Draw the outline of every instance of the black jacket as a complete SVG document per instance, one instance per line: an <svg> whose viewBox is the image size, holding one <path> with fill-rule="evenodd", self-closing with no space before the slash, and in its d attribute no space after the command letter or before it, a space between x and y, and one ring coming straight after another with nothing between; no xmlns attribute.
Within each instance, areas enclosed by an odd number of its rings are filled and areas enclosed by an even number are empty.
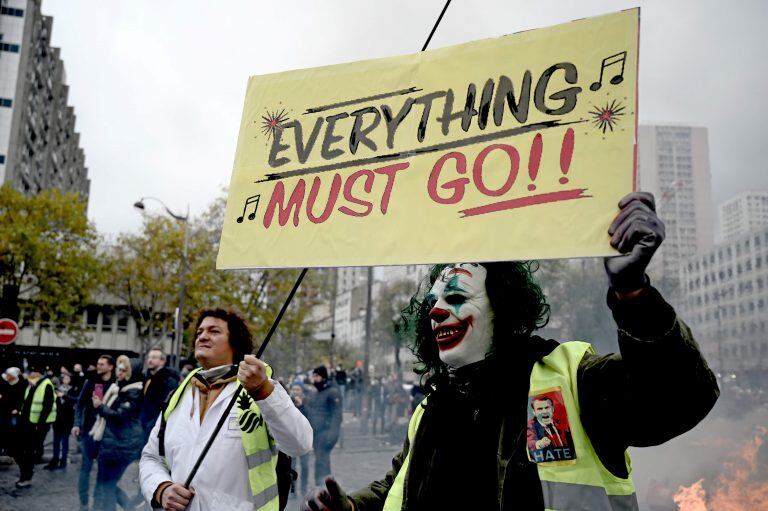
<svg viewBox="0 0 768 511"><path fill-rule="evenodd" d="M536 465L528 460L526 453L527 402L532 364L548 354L559 344L555 341L532 337L512 340L513 351L488 359L487 363L497 365L464 377L464 381L450 382L431 393L416 435L404 491L404 510L436 508L445 503L452 509L463 508L456 499L466 495L475 510L543 510L543 498ZM719 396L716 380L699 351L690 331L655 289L649 287L629 303L617 301L611 292L608 301L618 327L620 354L598 355L586 354L580 362L577 373L581 422L598 456L606 468L619 478L628 476L623 454L628 447L658 445L690 429L705 417ZM403 451L396 456L386 477L351 495L358 511L380 510L410 447L406 437ZM674 409L665 410L665 421L658 420L659 404L671 390L684 397ZM462 475L458 486L453 486L452 473Z"/></svg>
<svg viewBox="0 0 768 511"><path fill-rule="evenodd" d="M115 382L114 377L107 381L103 381L95 372L86 381L83 386L75 409L75 417L74 426L81 428L81 438L86 438L87 433L91 430L96 418L96 413L92 401L92 396L96 385L100 385L102 390L102 397L111 384Z"/></svg>
<svg viewBox="0 0 768 511"><path fill-rule="evenodd" d="M79 391L74 387L70 387L60 398L57 394L56 400L57 408L57 417L54 426L54 430L56 431L69 433L74 424L75 411L75 407L79 399Z"/></svg>
<svg viewBox="0 0 768 511"><path fill-rule="evenodd" d="M163 404L167 398L179 385L179 375L173 370L166 367L162 367L154 375L148 372L144 384L144 396L140 418L143 428L148 431L153 427L161 409Z"/></svg>
<svg viewBox="0 0 768 511"><path fill-rule="evenodd" d="M322 388L318 392L307 399L305 406L306 415L313 429L313 443L315 449L332 449L338 440L342 418L342 404L340 390L334 381L327 380Z"/></svg>
<svg viewBox="0 0 768 511"><path fill-rule="evenodd" d="M19 378L19 380L16 384L12 385L0 378L0 421L9 420L13 415L15 409L18 413L21 409L27 383L23 378Z"/></svg>
<svg viewBox="0 0 768 511"><path fill-rule="evenodd" d="M143 431L140 420L142 405L142 390L140 385L133 388L120 382L120 391L117 398L109 407L104 404L97 409L97 414L107 419L106 426L99 451L99 458L133 460L138 458L143 447L144 441Z"/></svg>

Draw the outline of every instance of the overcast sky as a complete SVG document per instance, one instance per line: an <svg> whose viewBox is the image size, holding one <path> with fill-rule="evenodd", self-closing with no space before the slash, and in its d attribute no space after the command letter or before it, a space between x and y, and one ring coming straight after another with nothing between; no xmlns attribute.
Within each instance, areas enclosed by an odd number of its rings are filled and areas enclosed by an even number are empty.
<svg viewBox="0 0 768 511"><path fill-rule="evenodd" d="M141 217L131 206L140 196L157 196L179 213L189 204L193 215L201 212L229 181L247 80L252 75L415 52L421 48L445 0L369 1L163 1L43 0L43 13L54 17L52 43L61 48L73 104L91 181L89 216L103 234L138 229ZM433 48L502 35L641 5L640 94L639 122L703 126L709 129L713 197L715 205L746 189L768 189L764 150L767 130L765 93L768 61L758 48L765 48L765 23L768 19L768 2L757 0L724 2L720 0L658 0L645 2L608 0L554 1L481 1L453 0L429 47Z"/></svg>

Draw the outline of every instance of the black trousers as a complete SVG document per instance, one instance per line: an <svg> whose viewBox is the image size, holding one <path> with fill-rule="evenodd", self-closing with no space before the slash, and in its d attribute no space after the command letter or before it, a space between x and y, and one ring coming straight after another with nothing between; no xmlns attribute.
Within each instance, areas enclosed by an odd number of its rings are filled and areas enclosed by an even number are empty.
<svg viewBox="0 0 768 511"><path fill-rule="evenodd" d="M50 426L49 424L39 424L21 423L18 428L19 438L19 442L15 456L16 462L19 466L20 472L20 480L25 481L31 479L34 471L34 464L42 454L43 445Z"/></svg>

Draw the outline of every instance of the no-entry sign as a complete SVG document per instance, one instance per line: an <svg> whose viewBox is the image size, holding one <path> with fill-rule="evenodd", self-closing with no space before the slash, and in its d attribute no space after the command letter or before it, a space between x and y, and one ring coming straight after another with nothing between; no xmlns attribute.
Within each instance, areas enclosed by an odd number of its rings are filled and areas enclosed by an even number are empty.
<svg viewBox="0 0 768 511"><path fill-rule="evenodd" d="M18 325L13 319L4 318L0 320L0 345L10 344L14 342L18 335L19 331Z"/></svg>

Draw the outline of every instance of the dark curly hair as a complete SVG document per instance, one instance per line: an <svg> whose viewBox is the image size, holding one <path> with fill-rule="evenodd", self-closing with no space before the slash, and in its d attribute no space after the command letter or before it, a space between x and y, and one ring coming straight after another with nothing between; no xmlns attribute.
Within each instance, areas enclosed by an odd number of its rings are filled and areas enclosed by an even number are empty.
<svg viewBox="0 0 768 511"><path fill-rule="evenodd" d="M237 364L244 359L244 355L253 353L253 338L248 323L243 314L236 310L232 309L214 308L216 309L204 309L199 311L195 329L197 330L202 322L207 317L212 317L220 319L227 322L229 333L229 343L233 351L233 364ZM194 352L194 337L192 340L192 349Z"/></svg>
<svg viewBox="0 0 768 511"><path fill-rule="evenodd" d="M520 262L501 262L479 263L487 269L486 290L494 313L493 334L491 349L492 353L501 349L516 338L527 338L537 329L546 325L549 319L550 308L540 287L533 279L533 274L539 267L538 261L522 261ZM447 377L447 366L439 359L439 353L432 329L429 314L431 308L425 297L440 274L450 264L439 264L431 267L429 274L422 282L417 292L411 299L409 304L402 312L402 317L411 338L409 347L416 357L418 362L416 373L421 375L422 385L429 392L431 385Z"/></svg>

